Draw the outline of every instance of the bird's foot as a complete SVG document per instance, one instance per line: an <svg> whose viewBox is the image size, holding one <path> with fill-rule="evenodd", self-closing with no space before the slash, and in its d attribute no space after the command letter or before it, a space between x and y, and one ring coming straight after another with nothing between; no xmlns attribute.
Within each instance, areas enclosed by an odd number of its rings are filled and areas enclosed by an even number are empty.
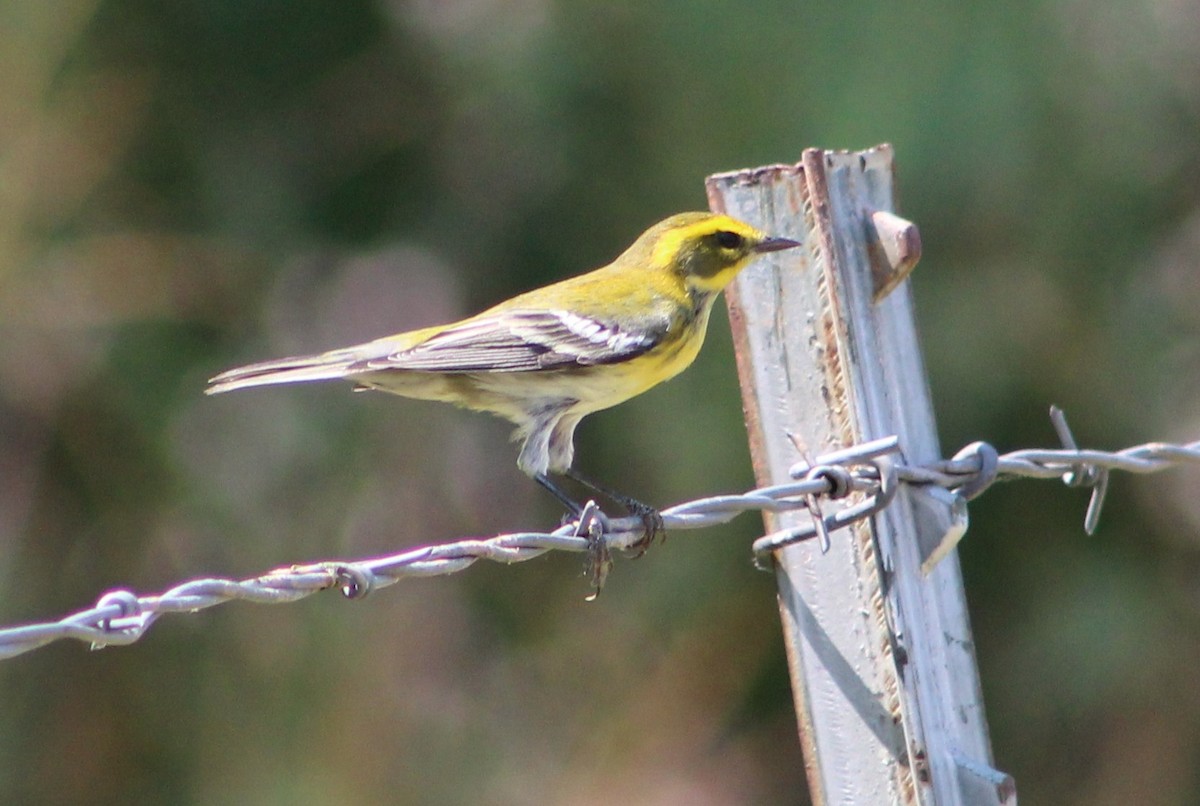
<svg viewBox="0 0 1200 806"><path fill-rule="evenodd" d="M640 519L643 527L643 536L629 547L635 551L635 559L642 556L660 535L665 542L666 532L662 516L657 509L634 498L620 493L593 481L572 469L567 471L565 475L587 488L608 498L621 506L631 515Z"/></svg>
<svg viewBox="0 0 1200 806"><path fill-rule="evenodd" d="M612 566L612 556L605 535L609 527L608 520L593 499L581 506L546 474L536 474L534 479L557 498L569 512L563 519L563 524L576 523L575 535L589 539L588 559L585 572L592 580L594 591L588 600L594 600L599 593ZM598 484L569 469L563 474L585 487L617 503L630 515L639 519L642 525L643 535L629 546L635 559L643 556L652 544L660 537L665 543L666 533L663 517L657 509L638 500Z"/></svg>
<svg viewBox="0 0 1200 806"><path fill-rule="evenodd" d="M666 530L661 513L655 508L640 501L624 496L615 496L614 500L627 510L629 514L640 519L643 527L643 536L629 547L636 551L634 558L641 558L659 537L665 544L666 536Z"/></svg>

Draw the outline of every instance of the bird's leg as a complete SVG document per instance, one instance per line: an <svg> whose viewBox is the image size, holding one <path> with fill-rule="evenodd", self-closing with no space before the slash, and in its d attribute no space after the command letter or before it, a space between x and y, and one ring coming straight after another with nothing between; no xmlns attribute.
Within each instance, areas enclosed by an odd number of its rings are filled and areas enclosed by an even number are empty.
<svg viewBox="0 0 1200 806"><path fill-rule="evenodd" d="M532 477L556 498L569 512L568 517L572 517L578 521L578 534L586 538L589 546L585 574L591 578L594 591L588 599L593 600L598 596L608 572L613 564L604 535L606 523L603 514L599 513L599 517L586 517L589 522L585 523L585 513L598 513L598 509L593 501L586 508L573 499L557 484L545 474L539 473Z"/></svg>
<svg viewBox="0 0 1200 806"><path fill-rule="evenodd" d="M605 486L599 484L582 475L573 469L568 469L564 474L581 485L612 500L620 505L631 515L638 517L642 522L645 535L632 546L639 551L634 557L641 557L659 535L665 542L666 534L663 518L657 509L629 496L617 492Z"/></svg>
<svg viewBox="0 0 1200 806"><path fill-rule="evenodd" d="M543 473L536 473L533 477L535 481L554 496L568 511L571 517L578 518L582 513L583 507L580 503L576 501L547 475Z"/></svg>

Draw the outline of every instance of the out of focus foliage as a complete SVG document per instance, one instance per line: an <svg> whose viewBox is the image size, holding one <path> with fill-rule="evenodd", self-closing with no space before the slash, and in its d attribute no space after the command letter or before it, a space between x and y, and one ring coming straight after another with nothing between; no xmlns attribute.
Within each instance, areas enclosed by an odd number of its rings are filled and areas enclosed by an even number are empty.
<svg viewBox="0 0 1200 806"><path fill-rule="evenodd" d="M462 315L511 293L606 262L646 225L671 212L702 207L707 173L799 158L802 147L896 145L903 212L921 225L927 254L913 281L945 447L986 438L1003 449L1053 444L1046 406L1064 405L1082 442L1100 447L1200 437L1200 14L1189 2L1087 4L1065 0L906 4L420 0L66 1L0 5L0 624L40 619L83 606L112 586L151 591L199 575L247 575L296 561L387 552L417 543L554 525L559 513L517 470L503 423L431 405L325 388L274 389L204 399L204 378L234 363L339 345ZM60 644L0 665L0 792L8 803L807 803L770 576L752 571L748 547L758 525L749 515L728 528L679 536L636 563L619 563L600 602L586 605L578 558L562 557L405 584L352 606L324 596L281 609L238 605L165 621L140 645L93 654ZM972 530L962 550L996 758L1031 804L1179 803L1200 801L1200 474L1181 471L1141 481L1118 476L1097 538L1081 535L1082 495L1047 483L1008 484L972 504ZM652 394L588 421L580 435L581 468L661 504L752 484L726 326L718 321L697 367Z"/></svg>

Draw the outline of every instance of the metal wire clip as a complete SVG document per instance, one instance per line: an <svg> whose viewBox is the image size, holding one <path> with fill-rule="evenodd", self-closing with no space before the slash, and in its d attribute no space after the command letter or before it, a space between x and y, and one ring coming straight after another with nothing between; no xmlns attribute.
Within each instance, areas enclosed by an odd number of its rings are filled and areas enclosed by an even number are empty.
<svg viewBox="0 0 1200 806"><path fill-rule="evenodd" d="M821 479L828 485L824 495L832 499L844 498L855 492L870 492L868 496L858 503L826 516L812 501L817 495L805 493L811 521L807 524L777 531L757 539L753 545L755 565L769 571L773 564L773 553L780 548L816 537L820 542L823 553L829 549L829 533L871 516L885 508L895 495L898 481L895 465L888 455L899 451L899 439L895 435L822 455L814 464L799 463L790 469L789 475L809 481ZM773 488L767 488L759 492L768 493Z"/></svg>

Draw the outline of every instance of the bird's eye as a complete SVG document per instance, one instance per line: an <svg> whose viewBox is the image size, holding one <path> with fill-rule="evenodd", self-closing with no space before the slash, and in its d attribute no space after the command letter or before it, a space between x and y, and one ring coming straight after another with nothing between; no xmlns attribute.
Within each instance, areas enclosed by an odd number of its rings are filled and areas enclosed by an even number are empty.
<svg viewBox="0 0 1200 806"><path fill-rule="evenodd" d="M734 249L738 248L742 245L743 241L742 237L736 233L725 230L716 232L716 240L720 247L727 249Z"/></svg>

